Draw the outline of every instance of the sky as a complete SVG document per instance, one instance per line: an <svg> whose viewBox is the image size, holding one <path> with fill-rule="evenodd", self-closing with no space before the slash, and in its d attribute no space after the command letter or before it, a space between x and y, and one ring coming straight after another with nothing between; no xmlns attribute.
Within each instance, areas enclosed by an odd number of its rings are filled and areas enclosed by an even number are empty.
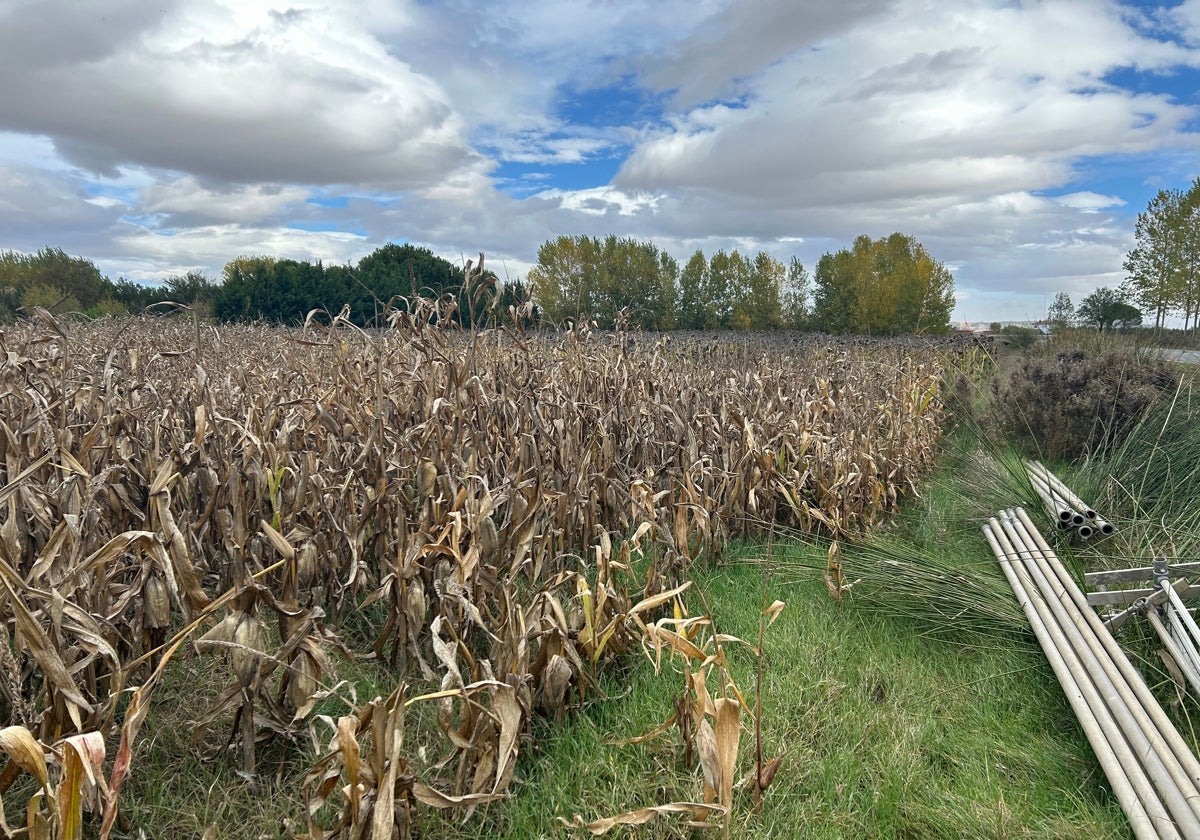
<svg viewBox="0 0 1200 840"><path fill-rule="evenodd" d="M651 242L683 262L697 250L765 251L786 263L796 256L808 267L862 235L912 234L956 276L956 321L1039 319L1060 290L1077 302L1099 286L1119 286L1137 215L1160 188L1188 188L1200 173L1200 0L1155 3L1078 0L241 0L0 0L0 249L29 253L48 246L90 259L109 277L155 282L196 269L216 279L227 261L246 254L351 264L387 242L412 242L458 264L481 253L503 280L523 278L543 243L560 235L622 236Z"/></svg>

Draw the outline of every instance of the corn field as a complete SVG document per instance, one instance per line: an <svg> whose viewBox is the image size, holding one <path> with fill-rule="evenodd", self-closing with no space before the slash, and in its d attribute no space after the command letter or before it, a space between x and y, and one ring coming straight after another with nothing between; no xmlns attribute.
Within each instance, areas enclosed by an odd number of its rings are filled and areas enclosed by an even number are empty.
<svg viewBox="0 0 1200 840"><path fill-rule="evenodd" d="M596 676L611 660L635 649L697 660L684 669L695 703L679 712L679 729L700 751L710 801L676 808L700 820L729 809L729 744L754 709L720 672L719 639L686 611L689 568L737 536L761 534L776 525L837 536L871 526L911 493L934 453L942 423L940 355L929 349L589 332L585 327L552 336L500 329L470 336L452 329L432 310L394 316L392 330L369 335L340 322L298 330L209 326L177 317L62 323L43 312L0 333L0 760L0 792L36 790L0 812L0 833L28 829L31 837L108 836L119 816L120 787L137 758L138 736L162 674L188 657L217 657L228 664L226 690L191 712L198 743L211 731L230 745L221 757L253 781L265 740L320 747L304 784L309 813L296 815L306 838L408 837L414 808L474 808L509 794L521 746L536 715L559 715L597 691ZM328 713L340 662L357 658L384 662L396 680L389 696ZM442 755L419 762L404 747L406 710L432 703L444 739ZM366 617L368 641L354 645L341 628L350 616Z"/></svg>

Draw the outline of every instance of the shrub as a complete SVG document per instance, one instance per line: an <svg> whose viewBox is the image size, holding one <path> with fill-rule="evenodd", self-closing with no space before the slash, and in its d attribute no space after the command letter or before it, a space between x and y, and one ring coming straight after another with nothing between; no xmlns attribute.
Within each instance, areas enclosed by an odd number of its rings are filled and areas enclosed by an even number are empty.
<svg viewBox="0 0 1200 840"><path fill-rule="evenodd" d="M56 313L78 312L81 307L79 300L72 294L66 293L48 283L36 283L24 288L21 297L21 305L29 310L36 306L40 306Z"/></svg>
<svg viewBox="0 0 1200 840"><path fill-rule="evenodd" d="M1026 355L1008 375L993 379L993 416L1004 433L1029 445L1031 450L1046 458L1072 459L1087 454L1097 454L1120 442L1160 394L1175 389L1178 379L1171 363L1143 356L1132 350L1109 350L1097 353L1074 349L1051 356Z"/></svg>
<svg viewBox="0 0 1200 840"><path fill-rule="evenodd" d="M1014 347L1023 349L1031 346L1038 340L1040 333L1036 330L1032 328L1013 325L1004 327L1001 331L1001 335L1005 336L1008 344Z"/></svg>

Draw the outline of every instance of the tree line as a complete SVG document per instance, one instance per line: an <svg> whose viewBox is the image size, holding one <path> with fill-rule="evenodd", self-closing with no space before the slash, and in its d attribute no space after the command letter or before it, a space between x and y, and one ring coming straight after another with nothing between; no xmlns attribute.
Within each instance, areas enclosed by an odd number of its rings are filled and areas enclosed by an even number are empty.
<svg viewBox="0 0 1200 840"><path fill-rule="evenodd" d="M91 317L141 312L164 300L200 309L220 322L262 320L298 325L314 310L345 315L358 326L381 326L388 312L412 309L418 298L442 301L455 322L467 327L507 321L510 312L521 312L527 323L593 322L604 328L773 330L808 329L836 333L946 333L954 303L952 275L912 237L897 233L876 241L861 235L850 248L822 256L812 276L796 257L786 265L763 251L752 256L721 250L707 257L698 249L683 265L651 242L615 237L561 236L542 245L526 280L504 283L480 265L457 266L424 248L388 243L352 265L330 265L264 256L241 256L226 264L218 281L194 271L154 285L109 280L88 260L49 248L31 255L0 251L0 319L11 319L20 309L41 306L55 313L81 313Z"/></svg>
<svg viewBox="0 0 1200 840"><path fill-rule="evenodd" d="M1104 331L1115 329L1133 329L1141 326L1143 322L1143 312L1129 302L1127 290L1100 287L1083 299L1077 309L1073 304L1069 295L1060 291L1048 308L1047 320L1056 327L1082 326L1095 328Z"/></svg>
<svg viewBox="0 0 1200 840"><path fill-rule="evenodd" d="M389 243L361 259L356 265L331 265L263 256L240 256L225 265L219 282L197 272L171 277L159 284L139 284L122 278L112 282L88 259L66 255L61 249L49 248L27 255L11 251L0 252L0 320L11 320L19 312L39 305L56 314L81 314L87 317L141 313L146 310L169 311L164 301L196 308L222 322L263 320L283 324L300 324L315 310L345 317L360 327L382 326L389 312L414 310L418 298L443 302L443 315L466 327L507 316L509 307L521 308L530 298L523 282L500 283L495 274L478 265L457 266L421 247Z"/></svg>
<svg viewBox="0 0 1200 840"><path fill-rule="evenodd" d="M860 235L851 248L823 255L812 276L794 256L788 266L763 251L753 256L721 250L707 258L699 249L682 265L652 243L619 237L561 236L542 245L528 277L530 289L545 318L556 323L587 321L610 327L623 324L650 329L808 329L834 333L866 333L882 335L905 333L943 333L949 330L954 301L952 274L912 237L898 233L876 240Z"/></svg>

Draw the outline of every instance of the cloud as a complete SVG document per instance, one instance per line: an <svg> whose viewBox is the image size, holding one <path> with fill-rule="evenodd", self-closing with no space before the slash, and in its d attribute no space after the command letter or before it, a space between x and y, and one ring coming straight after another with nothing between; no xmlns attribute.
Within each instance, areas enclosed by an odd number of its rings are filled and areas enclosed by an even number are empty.
<svg viewBox="0 0 1200 840"><path fill-rule="evenodd" d="M82 183L44 170L27 167L0 167L0 229L3 233L0 249L11 249L29 253L45 247L61 247L68 244L74 249L92 254L107 249L112 232L120 226L124 205L93 201Z"/></svg>
<svg viewBox="0 0 1200 840"><path fill-rule="evenodd" d="M188 176L169 181L160 181L147 188L141 195L138 209L145 214L161 214L164 227L200 226L224 223L259 223L272 219L284 222L304 215L305 203L311 192L304 187L257 184L219 187L202 185L195 177Z"/></svg>
<svg viewBox="0 0 1200 840"><path fill-rule="evenodd" d="M436 83L391 54L383 43L358 24L353 4L297 4L280 14L267 3L208 0L169 4L114 2L81 6L62 0L38 0L0 6L0 73L7 80L0 125L8 130L49 136L66 159L87 170L110 175L124 163L175 171L226 183L266 182L375 184L398 190L425 187L467 170L486 170L486 164L463 139L463 124Z"/></svg>
<svg viewBox="0 0 1200 840"><path fill-rule="evenodd" d="M1096 285L1118 283L1135 213L1153 189L1194 177L1199 100L1178 79L1200 67L1200 0L1157 9L1100 0L934 2L930 0L476 0L299 0L278 6L263 0L94 0L0 0L0 248L58 246L94 259L108 273L152 280L198 268L213 274L231 257L252 252L345 263L388 241L413 241L451 259L483 249L490 264L523 275L542 242L562 234L645 238L683 260L694 250L762 250L809 264L862 234L912 233L955 271L963 305L1036 310L1043 295L1061 290L1080 297Z"/></svg>
<svg viewBox="0 0 1200 840"><path fill-rule="evenodd" d="M799 7L791 0L758 0L754 2L727 2L707 16L702 15L699 24L667 47L666 55L660 58L651 53L643 54L637 61L644 71L647 83L656 88L673 91L676 107L686 109L711 100L739 98L769 66L798 53L815 49L818 45L878 16L892 4L884 0L810 0Z"/></svg>
<svg viewBox="0 0 1200 840"><path fill-rule="evenodd" d="M1126 204L1123 200L1117 197L1098 194L1091 191L1082 191L1058 196L1055 200L1066 206L1082 210L1086 212L1094 212L1107 208Z"/></svg>
<svg viewBox="0 0 1200 840"><path fill-rule="evenodd" d="M633 151L614 182L623 189L648 191L706 188L723 194L749 196L772 204L785 201L825 206L906 196L943 196L947 203L1020 189L1036 190L1058 187L1071 181L1074 160L1099 153L1135 153L1195 139L1181 134L1195 112L1163 95L1135 94L1105 84L1103 75L1120 64L1159 69L1194 57L1169 44L1133 35L1110 7L1087 15L1080 4L1059 2L1018 9L982 3L956 4L952 14L936 14L934 8L917 2L859 20L856 27L811 47L792 51L742 83L744 101L737 107L708 103L680 113L668 128L650 137ZM912 45L938 45L937 52L913 52ZM676 70L682 76L695 69L685 63ZM718 55L723 42L711 46Z"/></svg>
<svg viewBox="0 0 1200 840"><path fill-rule="evenodd" d="M170 276L197 270L211 277L219 277L220 267L237 256L259 255L284 256L291 259L338 264L353 262L371 249L364 246L361 237L349 233L303 230L273 227L260 228L233 224L193 227L168 236L143 227L129 227L114 238L114 243L123 254L137 254L136 260L122 259L120 274L132 280L157 283ZM103 271L115 261L101 259L96 262Z"/></svg>

